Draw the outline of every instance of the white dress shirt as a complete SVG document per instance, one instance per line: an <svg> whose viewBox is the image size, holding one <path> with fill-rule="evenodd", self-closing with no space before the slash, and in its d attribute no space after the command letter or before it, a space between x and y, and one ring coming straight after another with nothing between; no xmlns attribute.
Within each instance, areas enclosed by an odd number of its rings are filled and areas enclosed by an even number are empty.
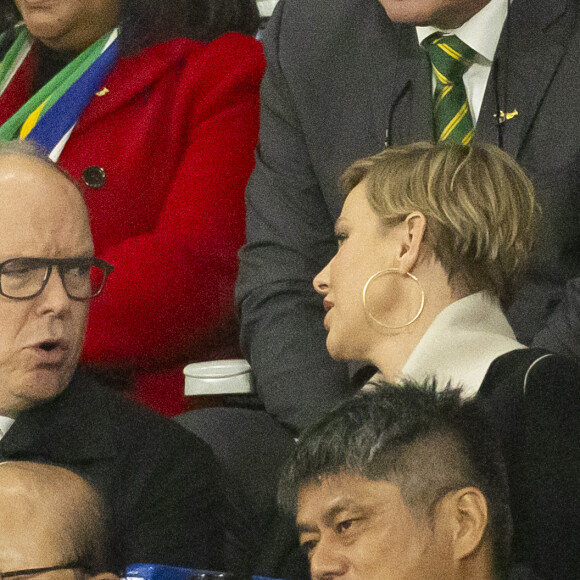
<svg viewBox="0 0 580 580"><path fill-rule="evenodd" d="M2 439L6 434L15 421L15 419L9 417L1 416L0 417L0 439Z"/></svg>
<svg viewBox="0 0 580 580"><path fill-rule="evenodd" d="M510 325L502 311L498 300L485 292L479 292L456 301L443 310L435 319L411 354L402 370L402 377L421 382L432 377L436 378L439 386L444 387L449 381L455 386L462 386L465 396L474 395L478 390L491 363L498 357L508 352L526 347L518 342Z"/></svg>
<svg viewBox="0 0 580 580"><path fill-rule="evenodd" d="M433 33L440 32L446 35L455 35L477 53L474 60L474 64L464 74L463 79L474 124L477 122L495 53L508 11L508 0L491 0L488 4L460 27L452 30L443 30L430 26L416 26L419 44ZM433 77L433 92L435 89L435 77Z"/></svg>

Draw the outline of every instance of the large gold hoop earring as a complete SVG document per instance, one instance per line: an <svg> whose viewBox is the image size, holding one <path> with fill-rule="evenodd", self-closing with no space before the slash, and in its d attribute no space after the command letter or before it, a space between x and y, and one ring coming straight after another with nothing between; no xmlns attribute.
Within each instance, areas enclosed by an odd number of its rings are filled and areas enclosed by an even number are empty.
<svg viewBox="0 0 580 580"><path fill-rule="evenodd" d="M388 268L377 272L368 279L363 289L362 297L364 309L369 318L382 327L391 330L395 330L404 328L412 324L418 319L422 312L424 307L425 299L424 291L419 282L416 276L407 272L402 276L407 276L418 285L421 295L420 305L418 310L411 320L401 325L390 326L382 322L375 317L367 306L367 292L370 285L373 281L382 276L395 273L400 274L400 271L396 268Z"/></svg>

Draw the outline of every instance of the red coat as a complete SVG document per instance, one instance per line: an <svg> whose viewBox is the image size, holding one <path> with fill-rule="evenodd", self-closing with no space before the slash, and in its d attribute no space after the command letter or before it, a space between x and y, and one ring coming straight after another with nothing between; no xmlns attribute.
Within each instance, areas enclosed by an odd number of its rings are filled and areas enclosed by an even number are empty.
<svg viewBox="0 0 580 580"><path fill-rule="evenodd" d="M58 162L81 184L84 170L92 165L105 169L106 183L98 189L85 189L97 255L116 266L102 295L92 301L83 359L102 368L136 372L136 398L169 416L184 411L182 366L188 362L238 356L238 339L234 321L233 291L237 272L237 252L244 240L244 187L254 164L253 151L257 141L259 86L264 67L261 45L253 39L233 32L206 44L181 38L151 47L135 57L120 60L105 82L106 90L96 95L82 114ZM0 102L0 122L13 112L14 91L7 90Z"/></svg>

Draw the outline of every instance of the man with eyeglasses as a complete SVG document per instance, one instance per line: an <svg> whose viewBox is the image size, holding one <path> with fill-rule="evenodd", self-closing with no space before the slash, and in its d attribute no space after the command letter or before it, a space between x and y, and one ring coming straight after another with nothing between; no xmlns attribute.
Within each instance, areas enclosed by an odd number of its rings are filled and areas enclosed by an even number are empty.
<svg viewBox="0 0 580 580"><path fill-rule="evenodd" d="M29 144L14 142L0 146L0 460L16 459L52 463L73 470L93 484L103 498L110 523L109 534L111 550L109 561L114 571L134 562L150 562L199 568L222 568L221 496L215 460L206 445L179 426L97 383L88 370L77 368L84 337L90 299L98 297L114 267L95 257L87 212L82 195L67 176Z"/></svg>
<svg viewBox="0 0 580 580"><path fill-rule="evenodd" d="M57 466L20 461L0 462L0 580L11 578L22 580L28 578L68 580L118 580L118 575L108 572L105 558L107 542L102 501L95 489L82 478L69 470Z"/></svg>

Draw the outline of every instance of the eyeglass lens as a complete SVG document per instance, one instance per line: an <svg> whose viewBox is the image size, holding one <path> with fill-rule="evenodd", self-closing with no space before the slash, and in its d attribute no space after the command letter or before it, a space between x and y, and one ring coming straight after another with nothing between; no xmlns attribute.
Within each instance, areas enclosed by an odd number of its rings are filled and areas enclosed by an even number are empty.
<svg viewBox="0 0 580 580"><path fill-rule="evenodd" d="M18 258L5 262L2 266L0 277L0 290L5 296L18 299L33 297L41 292L48 281L53 269L57 269L65 289L70 298L83 300L91 298L99 294L103 287L108 273L100 265L93 263L93 259L73 259L55 263L51 263L35 259L23 258Z"/></svg>

